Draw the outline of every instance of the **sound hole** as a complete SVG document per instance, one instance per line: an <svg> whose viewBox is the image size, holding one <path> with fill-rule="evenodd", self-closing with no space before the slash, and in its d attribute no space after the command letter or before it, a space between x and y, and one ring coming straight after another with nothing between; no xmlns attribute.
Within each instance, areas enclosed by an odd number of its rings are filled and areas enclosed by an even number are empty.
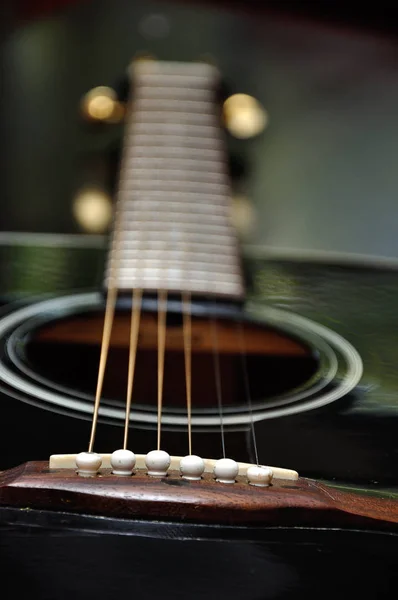
<svg viewBox="0 0 398 600"><path fill-rule="evenodd" d="M32 369L49 381L92 396L96 385L104 314L95 313L70 317L43 326L31 335L25 349L25 355ZM318 360L309 347L297 340L271 328L244 324L244 343L249 380L253 402L263 402L268 398L289 394L309 381L317 372ZM214 337L210 319L194 317L192 324L192 398L194 410L217 411L217 402L214 369ZM217 345L219 350L222 385L222 398L224 407L247 409L247 403L242 362L242 347L241 334L235 321L217 320ZM157 320L155 314L144 313L141 320L133 395L133 405L154 410L157 402ZM104 401L124 408L126 396L130 315L119 311L115 317L103 391ZM166 345L164 395L164 407L170 411L184 410L186 405L182 324L177 318L168 319Z"/></svg>

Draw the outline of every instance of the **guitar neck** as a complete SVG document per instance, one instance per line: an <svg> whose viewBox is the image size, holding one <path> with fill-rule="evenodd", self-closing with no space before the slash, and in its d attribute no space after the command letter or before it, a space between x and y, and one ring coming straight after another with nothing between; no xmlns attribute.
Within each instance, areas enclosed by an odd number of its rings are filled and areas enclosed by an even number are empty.
<svg viewBox="0 0 398 600"><path fill-rule="evenodd" d="M244 290L237 242L230 220L230 190L227 172L217 98L219 75L215 68L207 64L163 63L152 61L137 61L133 66L134 97L126 130L116 209L115 224L108 261L105 283L107 288L115 287L123 291L139 288L148 291L163 289L172 292L189 292L196 295L214 295L231 300L241 300Z"/></svg>

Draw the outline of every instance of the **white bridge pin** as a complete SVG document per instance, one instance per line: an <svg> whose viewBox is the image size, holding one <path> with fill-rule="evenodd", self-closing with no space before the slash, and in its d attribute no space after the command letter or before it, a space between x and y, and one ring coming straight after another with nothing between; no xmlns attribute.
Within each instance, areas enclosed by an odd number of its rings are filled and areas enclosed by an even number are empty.
<svg viewBox="0 0 398 600"><path fill-rule="evenodd" d="M204 460L200 457L196 455L187 455L181 459L180 464L180 470L182 478L188 480L200 480L202 476L205 469L205 465Z"/></svg>
<svg viewBox="0 0 398 600"><path fill-rule="evenodd" d="M145 463L148 471L148 475L154 477L165 477L170 466L171 461L170 456L168 453L162 450L153 450L148 453L145 458Z"/></svg>
<svg viewBox="0 0 398 600"><path fill-rule="evenodd" d="M125 449L120 449L113 452L111 458L112 474L120 476L131 476L136 463L136 457L134 453L129 450Z"/></svg>
<svg viewBox="0 0 398 600"><path fill-rule="evenodd" d="M234 484L239 471L239 466L237 462L231 459L226 458L222 458L217 461L214 467L214 474L217 482L228 484Z"/></svg>
<svg viewBox="0 0 398 600"><path fill-rule="evenodd" d="M247 476L249 484L260 487L268 487L271 483L273 476L273 470L269 467L252 465L247 470Z"/></svg>
<svg viewBox="0 0 398 600"><path fill-rule="evenodd" d="M76 463L78 475L85 477L94 477L98 472L100 468L102 463L102 459L100 455L96 453L92 452L80 452L76 457Z"/></svg>

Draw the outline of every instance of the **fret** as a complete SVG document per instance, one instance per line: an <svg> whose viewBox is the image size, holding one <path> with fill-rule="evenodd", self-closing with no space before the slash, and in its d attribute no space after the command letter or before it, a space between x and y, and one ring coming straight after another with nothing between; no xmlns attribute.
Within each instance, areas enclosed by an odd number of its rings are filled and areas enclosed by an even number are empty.
<svg viewBox="0 0 398 600"><path fill-rule="evenodd" d="M204 196L196 191L192 192L184 191L185 192L174 191L172 195L168 194L167 197L167 203L171 197L177 202L190 208L192 206L196 208L208 205L209 207L213 206L220 211L224 211L224 214L229 214L229 204L222 203L224 196L220 194L207 194ZM139 192L139 198L131 194L127 191L125 194L119 193L119 198L130 199L134 200L134 203L142 200L144 203L147 198L149 202L151 199L156 201L165 200L165 195L163 190L147 190ZM188 198L188 204L184 201Z"/></svg>
<svg viewBox="0 0 398 600"><path fill-rule="evenodd" d="M205 169L201 170L196 169L196 168L189 171L182 171L179 169L174 169L166 167L156 167L156 174L158 183L161 184L164 182L172 181L196 183L199 186L209 183L216 183L221 185L225 185L225 175L217 171L210 172ZM151 181L153 180L155 167L151 166L141 168L131 167L133 169L124 171L124 182L134 181L136 188L140 185L141 182L145 182L149 179ZM130 171L132 175L129 178L127 175Z"/></svg>
<svg viewBox="0 0 398 600"><path fill-rule="evenodd" d="M148 85L143 81L142 81L138 92L141 98L145 93L145 97L149 99L159 99L166 100L175 98L175 86L171 87L170 85L160 86L152 86ZM203 101L214 102L214 89L202 88L195 86L193 87L187 87L179 88L178 96L181 101L192 99L198 101Z"/></svg>
<svg viewBox="0 0 398 600"><path fill-rule="evenodd" d="M189 242L189 248L196 254L210 254L210 251L207 250L207 246L205 236L203 236L201 241L199 233L194 241L190 240ZM151 243L151 245L145 248L145 254L149 256L152 251L158 251L159 249L164 247L168 240L159 236L154 236L149 234L148 239ZM210 239L208 246L213 252L219 248L220 254L225 253L225 255L229 254L234 247L232 244L225 244L222 246L216 241L211 241ZM142 243L142 238L126 240L126 249L133 251L141 249ZM188 244L185 242L177 241L173 246L173 250L184 250ZM209 260L213 261L214 257L209 256ZM120 262L124 260L121 256ZM113 249L109 252L112 253Z"/></svg>
<svg viewBox="0 0 398 600"><path fill-rule="evenodd" d="M132 74L137 82L142 83L142 88L146 86L153 86L160 88L170 86L174 88L184 87L188 84L206 88L210 85L218 80L219 74L216 68L209 65L196 63L161 62L153 61L148 62L146 64L134 62L132 66ZM210 72L211 68L213 71L212 75ZM200 65L203 69L198 68Z"/></svg>
<svg viewBox="0 0 398 600"><path fill-rule="evenodd" d="M209 294L208 287L211 283L212 289L211 294L223 296L229 292L232 293L236 283L229 278L224 277L219 273L214 273L211 277L207 277L204 272L199 273L197 277L192 277L187 270L183 270L179 273L174 274L172 267L166 268L163 265L158 268L154 269L150 272L146 272L144 277L137 269L135 277L137 288L141 288L146 285L147 291L155 292L159 290L166 289L171 293L179 293L188 275L189 279L197 294ZM131 270L126 276L129 282L131 275ZM125 281L121 275L120 281ZM120 289L129 289L128 287L124 288Z"/></svg>
<svg viewBox="0 0 398 600"><path fill-rule="evenodd" d="M199 116L204 116L211 117L212 115L214 105L212 101L208 100L199 100L187 98L181 99L172 98L166 99L161 99L161 112L170 113L179 115L181 111L192 117ZM134 104L134 108L137 113L141 121L143 114L159 111L160 98L149 98L144 95L137 94Z"/></svg>
<svg viewBox="0 0 398 600"><path fill-rule="evenodd" d="M221 141L217 138L195 137L187 135L182 135L175 133L163 134L155 132L150 135L134 133L134 143L136 147L157 147L161 145L166 145L166 147L177 147L182 150L186 148L195 149L212 150L216 150L218 154L218 160L220 160L220 154L223 149ZM128 141L128 137L127 135L126 141Z"/></svg>
<svg viewBox="0 0 398 600"><path fill-rule="evenodd" d="M134 177L124 179L124 180L120 187L121 192L127 192L131 191L136 193L140 191L146 192L151 190L162 191L166 194L177 192L194 192L199 190L200 188L203 194L212 193L212 194L216 193L223 197L229 192L229 187L227 184L195 180L157 180L148 178L139 180ZM152 177L156 177L155 169Z"/></svg>
<svg viewBox="0 0 398 600"><path fill-rule="evenodd" d="M154 292L165 289L172 293L178 293L186 286L188 277L189 284L194 290L196 294L216 295L221 297L228 296L232 296L236 287L239 283L238 278L224 277L222 273L215 272L210 274L204 270L193 275L188 269L184 270L178 277L172 277L168 271L174 267L165 267L163 263L158 269L146 270L143 275L137 268L135 277L132 270L128 270L124 276L123 272L118 279L120 290L130 290L131 286L131 279L133 276L136 288L143 289ZM211 285L211 289L209 291L209 285Z"/></svg>
<svg viewBox="0 0 398 600"><path fill-rule="evenodd" d="M221 217L225 222L225 218L229 216L230 212L225 206L217 206L213 203L220 197L215 195L211 196L216 199L211 202L198 202L187 208L186 203L178 199L178 197L185 199L187 194L175 192L172 196L168 195L167 199L168 209L171 212L176 211L182 215L191 216L207 214L210 209L212 209L214 218ZM134 207L129 207L125 209L126 213L130 211L140 210L141 213L146 209L150 211L162 209L165 201L164 192L159 192L160 197L148 192L143 193L139 191L139 196L134 197ZM191 194L191 198L195 199L202 196L196 194Z"/></svg>
<svg viewBox="0 0 398 600"><path fill-rule="evenodd" d="M171 156L155 157L150 155L145 157L140 157L134 156L134 165L128 166L125 168L124 173L129 173L129 171L135 172L135 170L145 167L153 169L154 168L159 169L166 168L175 169L182 166L186 169L198 171L202 171L215 173L218 172L217 165L214 164L214 161L206 159L198 161L186 156L175 157Z"/></svg>
<svg viewBox="0 0 398 600"><path fill-rule="evenodd" d="M190 273L189 268L185 261L178 263L174 261L165 268L163 260L152 261L151 267L145 267L141 272L142 279L149 279L163 275L168 279L168 271L180 272L184 276L188 273ZM205 277L220 284L231 281L231 276L223 271L212 271L208 273L207 264L198 265L195 275L199 280L204 280ZM130 265L126 265L126 267L121 269L121 276L122 278L124 273L129 277L131 273ZM139 272L139 268L136 267L136 272ZM178 284L181 286L181 279ZM235 271L233 275L238 275ZM161 285L159 289L163 289Z"/></svg>
<svg viewBox="0 0 398 600"><path fill-rule="evenodd" d="M193 213L183 212L175 210L176 211L169 211L170 217L177 214L181 220L185 218L184 232L191 234L203 232L205 235L208 231L209 239L213 234L220 235L225 235L225 218L221 215L217 215L210 224L205 225L196 223L194 217L201 218L204 214L199 212ZM146 210L140 211L139 216L135 210L124 211L126 216L134 219L134 223L142 228L142 231L163 233L170 230L170 224L166 222L153 222L153 210ZM174 225L171 231L175 232L182 228ZM160 205L156 211L163 210ZM192 220L194 222L188 222Z"/></svg>
<svg viewBox="0 0 398 600"><path fill-rule="evenodd" d="M212 148L197 148L184 147L149 145L150 144L132 148L129 155L130 159L138 160L139 158L143 158L151 160L166 158L174 158L182 161L189 160L193 160L202 162L204 159L214 165L214 161L219 159L219 150Z"/></svg>
<svg viewBox="0 0 398 600"><path fill-rule="evenodd" d="M185 108L184 111L168 111L167 113L160 111L154 111L140 110L140 124L150 125L154 123L166 123L173 124L177 120L179 124L188 124L195 125L199 127L213 127L216 121L215 115L201 114L193 114L185 111Z"/></svg>
<svg viewBox="0 0 398 600"><path fill-rule="evenodd" d="M209 295L214 294L234 299L241 299L244 292L236 239L230 223L230 191L226 170L217 101L218 74L215 68L204 64L160 63L147 61L136 63L133 69L135 95L132 103L129 123L126 128L125 142L115 216L115 228L109 255L105 283L115 285L123 291L139 287L145 290L165 290Z"/></svg>
<svg viewBox="0 0 398 600"><path fill-rule="evenodd" d="M162 252L168 255L170 260L174 257L173 266L190 263L193 251L191 248L187 249L181 248L186 251L183 259L173 256L181 249L175 250L170 250L166 248ZM195 253L195 260L203 269L203 266L213 262L211 257L206 250L195 248L194 255ZM159 255L159 250L162 246L162 244L158 243L157 247L155 246L150 249L146 250L146 258L151 261L151 264L156 261ZM238 273L239 271L235 266L234 260L229 253L225 253L223 257L223 267L228 266L233 267L233 272ZM119 260L119 269L129 268L129 258Z"/></svg>
<svg viewBox="0 0 398 600"><path fill-rule="evenodd" d="M204 246L207 243L217 245L221 251L224 247L230 249L235 248L235 244L226 233L224 236L218 235L213 236L208 233L203 226L203 231L197 230L188 236L183 229L181 232L181 236L185 241L185 243L191 246L197 243L202 243ZM170 229L163 232L158 228L152 230L148 228L144 231L140 231L141 236L138 238L142 240L142 233L144 233L148 241L154 241L163 239L165 243L170 243L177 248L178 240L176 239L176 234ZM129 228L125 226L122 230L126 244L125 244L128 249L128 237L136 233ZM212 260L216 260L215 256Z"/></svg>
<svg viewBox="0 0 398 600"><path fill-rule="evenodd" d="M158 236L154 239L148 236L151 246L150 250L145 247L145 260L150 259L152 255L156 256L161 254L159 260L166 262L168 257L174 257L174 261L182 260L193 269L202 262L201 258L206 252L206 244L195 241L191 244L182 242L171 245L168 238ZM131 258L136 260L140 259L139 254L142 248L142 241L141 244L126 246L126 258L120 258L119 263L120 265L124 260L126 265ZM220 247L220 245L213 241L212 246L215 249L220 249L220 256L222 256L223 269L226 264L226 255L232 251L233 247ZM210 255L206 262L210 264L214 264L215 260ZM230 264L235 264L234 260L230 260ZM177 255L181 253L182 259ZM214 269L218 268L215 264ZM234 270L239 271L238 267Z"/></svg>
<svg viewBox="0 0 398 600"><path fill-rule="evenodd" d="M144 207L138 213L136 208L132 208L126 209L125 214L127 218L134 218L134 222L137 224L141 224L141 226L152 219L154 213L163 210L163 205L165 201L155 203L143 202ZM197 210L188 211L182 210L181 203L175 203L176 205L174 209L167 200L170 218L177 216L181 219L185 219L188 224L190 220L201 219L205 215L205 211ZM210 233L216 229L224 228L225 224L225 215L220 213L215 213L211 225L211 229L208 230ZM159 226L156 225L148 226L147 230L163 230L170 225L164 224ZM189 231L194 231L198 229L195 222L191 223Z"/></svg>
<svg viewBox="0 0 398 600"><path fill-rule="evenodd" d="M133 66L133 74L135 81L141 83L141 88L154 86L158 89L165 87L171 87L175 89L181 87L185 88L188 83L190 87L194 86L202 88L218 80L218 73L215 68L212 80L209 78L208 65L203 65L205 68L202 74L198 71L196 73L188 72L191 67L197 66L198 63L186 63L187 69L184 74L183 69L178 73L178 62L168 63L171 69L167 69L167 62L157 63L161 69L150 71L156 61L152 61L151 65L147 64L143 67L141 72L141 67L136 62ZM144 76L144 80L140 79Z"/></svg>
<svg viewBox="0 0 398 600"><path fill-rule="evenodd" d="M189 243L189 250L191 254L194 254L198 261L203 260L202 257L207 255L207 261L212 263L214 259L211 253L217 252L223 260L224 266L228 260L231 264L235 264L234 258L231 254L234 248L233 246L227 246L222 247L216 242L207 244L204 242L197 242ZM153 252L155 257L161 250L163 254L166 245L165 240L157 239L150 239L150 247L145 247L145 257L150 258ZM142 247L142 239L126 241L126 249L132 252L139 252ZM187 255L186 245L176 244L174 252L180 251ZM130 259L130 257L124 258L126 259L120 258L119 263L120 265L124 259L127 263Z"/></svg>
<svg viewBox="0 0 398 600"><path fill-rule="evenodd" d="M199 138L209 138L213 141L217 137L219 130L217 125L203 125L189 124L189 127L178 120L178 115L176 115L176 122L169 123L169 122L156 123L148 122L143 123L138 120L134 122L134 130L131 136L133 140L136 135L144 135L148 137L156 134L157 136L168 135L184 136L190 134L190 136L194 136L194 139Z"/></svg>
<svg viewBox="0 0 398 600"><path fill-rule="evenodd" d="M197 74L193 76L186 75L182 73L150 73L149 72L145 74L145 81L142 80L137 68L137 65L134 66L135 73L133 73L136 84L140 85L141 89L155 87L158 91L165 87L169 87L176 90L182 88L200 89L213 84L211 79L209 81L209 77L204 74L203 76ZM214 76L213 83L218 79Z"/></svg>
<svg viewBox="0 0 398 600"><path fill-rule="evenodd" d="M141 231L152 232L150 233L161 235L164 233L169 233L175 237L179 233L182 235L189 234L189 239L193 239L193 236L200 234L204 236L209 235L209 240L213 234L218 237L224 234L225 239L229 239L225 234L225 223L215 223L213 219L210 223L198 223L185 221L183 229L177 225L173 225L169 222L157 220L156 221L150 220L152 213L147 212L134 218L134 224L141 228ZM190 217L189 213L184 213L189 217Z"/></svg>
<svg viewBox="0 0 398 600"><path fill-rule="evenodd" d="M225 174L217 170L216 165L209 167L205 165L201 165L197 164L192 166L189 170L187 168L181 173L181 168L177 168L176 161L170 163L166 158L151 164L147 163L143 166L134 161L134 165L125 169L123 174L126 180L129 173L133 174L135 180L141 175L145 177L149 174L153 176L156 168L157 180L162 177L167 180L171 179L175 180L186 181L194 180L195 177L201 177L210 176L214 180L226 183L226 178ZM181 166L186 166L183 161L179 161Z"/></svg>

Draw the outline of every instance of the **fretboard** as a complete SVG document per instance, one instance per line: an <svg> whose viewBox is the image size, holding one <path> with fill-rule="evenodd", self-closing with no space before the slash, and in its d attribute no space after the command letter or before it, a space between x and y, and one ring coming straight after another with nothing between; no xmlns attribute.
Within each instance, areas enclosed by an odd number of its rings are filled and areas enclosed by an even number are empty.
<svg viewBox="0 0 398 600"><path fill-rule="evenodd" d="M206 64L173 63L149 61L134 62L132 75L134 94L129 121L126 128L114 227L105 284L123 290L137 288L152 291L161 289L171 292L187 292L200 295L214 295L231 299L241 299L244 293L238 248L235 233L230 223L230 189L225 163L224 144L220 123L220 114L217 98L219 75L215 68Z"/></svg>

